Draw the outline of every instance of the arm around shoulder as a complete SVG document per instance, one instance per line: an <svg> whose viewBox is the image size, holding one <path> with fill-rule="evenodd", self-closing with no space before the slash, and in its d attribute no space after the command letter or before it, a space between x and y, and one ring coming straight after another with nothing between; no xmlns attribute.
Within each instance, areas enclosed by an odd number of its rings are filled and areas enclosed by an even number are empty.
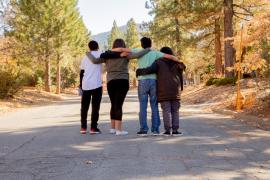
<svg viewBox="0 0 270 180"><path fill-rule="evenodd" d="M158 65L156 60L152 65L146 68L137 69L136 72L136 76L139 77L137 76L152 74L157 73L158 69Z"/></svg>
<svg viewBox="0 0 270 180"><path fill-rule="evenodd" d="M132 53L128 56L126 57L129 59L135 59L139 58L143 56L152 50L149 48L145 49L144 49L138 52Z"/></svg>
<svg viewBox="0 0 270 180"><path fill-rule="evenodd" d="M101 58L97 58L90 53L92 52L87 52L86 55L91 61L93 64L100 64L105 62L105 59Z"/></svg>

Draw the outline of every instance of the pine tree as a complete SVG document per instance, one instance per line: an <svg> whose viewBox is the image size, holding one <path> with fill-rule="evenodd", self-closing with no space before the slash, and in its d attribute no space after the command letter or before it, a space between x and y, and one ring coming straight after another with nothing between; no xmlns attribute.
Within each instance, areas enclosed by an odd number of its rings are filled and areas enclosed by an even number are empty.
<svg viewBox="0 0 270 180"><path fill-rule="evenodd" d="M129 20L127 24L127 29L125 34L125 38L127 46L127 47L132 48L136 48L140 47L139 38L139 34L137 29L137 25L133 18Z"/></svg>
<svg viewBox="0 0 270 180"><path fill-rule="evenodd" d="M111 32L108 38L108 47L111 48L112 48L113 43L115 39L119 38L123 38L123 34L122 33L117 25L116 21L114 19L112 30L111 28Z"/></svg>
<svg viewBox="0 0 270 180"><path fill-rule="evenodd" d="M11 0L14 12L14 18L9 23L12 28L7 34L16 39L18 43L16 46L21 48L21 53L16 58L20 58L24 57L29 59L33 62L44 65L44 72L45 90L51 92L51 72L52 66L57 65L57 75L58 93L60 90L60 61L64 58L74 56L74 53L81 52L86 43L89 38L88 33L84 25L77 9L77 0L66 1L64 0L38 0L34 1L22 0Z"/></svg>
<svg viewBox="0 0 270 180"><path fill-rule="evenodd" d="M132 48L139 48L140 46L139 36L137 28L137 25L134 19L133 18L129 20L127 24L127 29L125 34L125 38L127 47ZM136 78L135 74L137 67L137 60L132 60L129 65L129 69L132 71L130 73L133 78L132 77L133 83L134 88L136 85Z"/></svg>

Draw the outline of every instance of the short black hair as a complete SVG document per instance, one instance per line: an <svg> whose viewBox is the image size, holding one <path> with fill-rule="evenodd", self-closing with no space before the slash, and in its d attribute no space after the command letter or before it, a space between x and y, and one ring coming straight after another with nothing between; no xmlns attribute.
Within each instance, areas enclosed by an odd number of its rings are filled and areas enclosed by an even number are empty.
<svg viewBox="0 0 270 180"><path fill-rule="evenodd" d="M99 48L99 46L97 42L93 40L89 42L88 45L89 49L92 51L98 50Z"/></svg>
<svg viewBox="0 0 270 180"><path fill-rule="evenodd" d="M141 40L141 47L145 49L147 48L151 48L152 46L152 40L151 39L147 37L142 37L144 38L141 38L140 42Z"/></svg>
<svg viewBox="0 0 270 180"><path fill-rule="evenodd" d="M173 50L169 47L165 47L167 46L163 47L160 49L161 52L166 54L173 55L174 55Z"/></svg>

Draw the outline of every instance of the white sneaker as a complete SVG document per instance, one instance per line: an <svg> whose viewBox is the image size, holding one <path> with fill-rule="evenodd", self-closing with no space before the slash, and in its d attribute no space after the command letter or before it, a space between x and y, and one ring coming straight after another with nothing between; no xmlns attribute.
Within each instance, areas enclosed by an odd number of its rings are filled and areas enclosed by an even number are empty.
<svg viewBox="0 0 270 180"><path fill-rule="evenodd" d="M116 136L121 136L128 135L128 132L126 131L116 131Z"/></svg>
<svg viewBox="0 0 270 180"><path fill-rule="evenodd" d="M116 130L114 129L110 129L110 133L109 131L110 134L115 134L116 132Z"/></svg>

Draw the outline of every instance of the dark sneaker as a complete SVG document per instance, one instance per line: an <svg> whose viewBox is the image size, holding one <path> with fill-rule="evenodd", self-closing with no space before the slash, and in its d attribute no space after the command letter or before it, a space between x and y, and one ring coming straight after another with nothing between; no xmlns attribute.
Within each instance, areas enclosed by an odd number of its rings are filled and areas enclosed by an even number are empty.
<svg viewBox="0 0 270 180"><path fill-rule="evenodd" d="M101 131L97 128L91 128L90 130L90 134L101 134Z"/></svg>
<svg viewBox="0 0 270 180"><path fill-rule="evenodd" d="M182 136L183 134L183 133L178 131L174 131L173 133L172 131L172 136Z"/></svg>
<svg viewBox="0 0 270 180"><path fill-rule="evenodd" d="M168 131L165 131L163 134L163 136L170 136L172 134Z"/></svg>
<svg viewBox="0 0 270 180"><path fill-rule="evenodd" d="M155 131L154 132L153 131L151 135L154 136L159 136L161 134L159 132Z"/></svg>
<svg viewBox="0 0 270 180"><path fill-rule="evenodd" d="M138 133L137 131L137 136L139 136L143 137L147 136L147 132L145 131L139 131Z"/></svg>
<svg viewBox="0 0 270 180"><path fill-rule="evenodd" d="M81 128L80 131L81 134L86 134L87 130L86 128Z"/></svg>

